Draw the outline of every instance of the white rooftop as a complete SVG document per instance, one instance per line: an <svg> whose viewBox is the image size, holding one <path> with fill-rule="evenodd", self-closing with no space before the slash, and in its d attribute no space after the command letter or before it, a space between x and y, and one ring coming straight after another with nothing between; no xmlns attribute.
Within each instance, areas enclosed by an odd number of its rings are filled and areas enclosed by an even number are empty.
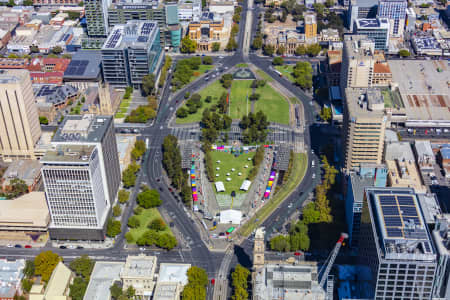
<svg viewBox="0 0 450 300"><path fill-rule="evenodd" d="M161 263L160 266L158 282L170 282L175 283L177 282L182 284L183 286L187 284L188 281L187 274L188 269L191 267L191 264L164 263L163 263Z"/></svg>
<svg viewBox="0 0 450 300"><path fill-rule="evenodd" d="M86 300L97 300L110 299L110 288L113 284L113 282L120 279L120 272L124 266L124 262L96 262L92 273L90 279L85 295L83 299Z"/></svg>

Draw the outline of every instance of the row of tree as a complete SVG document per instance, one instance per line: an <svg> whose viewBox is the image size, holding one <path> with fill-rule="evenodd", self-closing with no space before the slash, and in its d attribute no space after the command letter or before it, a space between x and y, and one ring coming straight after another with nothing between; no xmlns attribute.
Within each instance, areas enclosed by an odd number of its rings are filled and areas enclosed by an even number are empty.
<svg viewBox="0 0 450 300"><path fill-rule="evenodd" d="M247 300L249 296L248 293L248 284L250 273L250 271L246 268L239 264L238 264L231 275L232 280L233 294L231 298L233 300Z"/></svg>
<svg viewBox="0 0 450 300"><path fill-rule="evenodd" d="M259 111L255 114L251 112L247 115L243 116L239 124L243 130L243 143L247 144L259 142L265 142L267 135L267 128L269 124L267 117L262 111Z"/></svg>
<svg viewBox="0 0 450 300"><path fill-rule="evenodd" d="M265 150L263 146L259 146L261 147L258 147L255 154L252 159L253 164L253 168L250 171L248 175L248 180L253 181L257 174L258 174L259 168L261 164L264 160L264 156Z"/></svg>
<svg viewBox="0 0 450 300"><path fill-rule="evenodd" d="M205 270L196 266L192 266L187 270L188 284L183 288L182 299L185 300L201 300L206 299L206 287L208 283L208 276Z"/></svg>
<svg viewBox="0 0 450 300"><path fill-rule="evenodd" d="M183 59L177 62L173 75L173 78L171 83L174 87L174 88L178 89L190 82L191 78L194 74L194 71L198 70L202 62L201 57L193 57L189 58Z"/></svg>
<svg viewBox="0 0 450 300"><path fill-rule="evenodd" d="M133 286L130 286L124 291L121 284L117 282L113 282L115 283L110 287L110 294L112 299L115 300L131 300L135 299L135 296L136 292Z"/></svg>
<svg viewBox="0 0 450 300"><path fill-rule="evenodd" d="M133 187L135 185L136 179L137 174L140 169L140 165L133 161L122 173L122 182L124 187L127 188Z"/></svg>
<svg viewBox="0 0 450 300"><path fill-rule="evenodd" d="M172 59L169 55L165 56L165 61L163 66L161 69L161 73L160 78L158 84L158 85L161 89L163 87L166 80L167 74L172 65Z"/></svg>
<svg viewBox="0 0 450 300"><path fill-rule="evenodd" d="M312 73L313 71L310 63L308 62L300 61L302 62L297 62L295 67L294 67L292 75L295 79L295 83L304 89L308 89L312 88L313 81L312 80Z"/></svg>
<svg viewBox="0 0 450 300"><path fill-rule="evenodd" d="M202 118L201 123L202 127L202 136L204 140L213 143L216 141L221 131L227 131L231 128L232 120L227 114L220 114L213 112L209 109L205 109Z"/></svg>
<svg viewBox="0 0 450 300"><path fill-rule="evenodd" d="M163 166L169 178L174 186L179 190L182 186L183 180L185 180L185 177L181 167L181 161L182 159L180 151L178 147L178 141L176 137L172 135L168 135L164 138L162 147L163 157Z"/></svg>
<svg viewBox="0 0 450 300"><path fill-rule="evenodd" d="M240 15L242 11L242 7L240 6L236 6L234 11L233 20L234 24L232 26L230 34L229 40L225 48L226 51L233 51L237 49L238 45L236 39L236 35L238 34L239 30L239 24L241 16Z"/></svg>
<svg viewBox="0 0 450 300"><path fill-rule="evenodd" d="M142 156L143 156L147 149L146 150L146 145L144 140L136 140L134 147L131 152L131 156L133 160L134 161L140 160Z"/></svg>
<svg viewBox="0 0 450 300"><path fill-rule="evenodd" d="M270 246L272 250L283 252L300 250L305 251L309 249L310 245L310 239L308 235L308 226L304 221L299 221L291 226L290 230L288 235L278 235L274 237L270 240Z"/></svg>

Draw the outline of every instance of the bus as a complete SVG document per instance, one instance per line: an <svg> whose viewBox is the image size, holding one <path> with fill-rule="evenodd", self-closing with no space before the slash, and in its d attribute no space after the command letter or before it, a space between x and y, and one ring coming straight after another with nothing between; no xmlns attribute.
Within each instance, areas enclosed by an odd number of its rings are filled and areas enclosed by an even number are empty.
<svg viewBox="0 0 450 300"><path fill-rule="evenodd" d="M283 77L282 73L280 71L276 70L273 71L276 73L281 77Z"/></svg>
<svg viewBox="0 0 450 300"><path fill-rule="evenodd" d="M227 234L231 234L235 229L235 227L230 227L226 232Z"/></svg>

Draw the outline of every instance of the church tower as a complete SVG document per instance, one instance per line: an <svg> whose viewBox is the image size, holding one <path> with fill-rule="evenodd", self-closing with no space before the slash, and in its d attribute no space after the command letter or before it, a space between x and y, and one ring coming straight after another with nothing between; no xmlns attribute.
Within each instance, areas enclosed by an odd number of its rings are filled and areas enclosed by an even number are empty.
<svg viewBox="0 0 450 300"><path fill-rule="evenodd" d="M264 228L261 227L256 229L255 236L253 254L253 270L256 270L262 267L264 267L265 260L264 256L265 248L265 240L264 242L265 233Z"/></svg>

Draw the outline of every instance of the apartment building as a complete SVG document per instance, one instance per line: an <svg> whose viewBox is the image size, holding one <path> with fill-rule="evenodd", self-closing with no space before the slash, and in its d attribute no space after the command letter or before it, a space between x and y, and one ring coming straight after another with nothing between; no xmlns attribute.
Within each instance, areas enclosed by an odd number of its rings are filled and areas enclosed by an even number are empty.
<svg viewBox="0 0 450 300"><path fill-rule="evenodd" d="M98 38L105 38L108 34L108 8L111 3L111 0L85 0L84 3L87 28L87 32L89 37Z"/></svg>
<svg viewBox="0 0 450 300"><path fill-rule="evenodd" d="M30 78L29 72L25 70L9 69L11 70L0 70L0 109L1 113L0 118L0 158L5 161L24 159L34 159L34 147L41 135L41 130Z"/></svg>
<svg viewBox="0 0 450 300"><path fill-rule="evenodd" d="M160 31L157 22L153 21L142 21L132 20L124 24L115 26L106 40L101 50L103 73L105 81L114 86L122 86L120 87L132 86L136 88L140 88L142 84L142 78L146 75L158 72L160 67L163 55L160 40Z"/></svg>

